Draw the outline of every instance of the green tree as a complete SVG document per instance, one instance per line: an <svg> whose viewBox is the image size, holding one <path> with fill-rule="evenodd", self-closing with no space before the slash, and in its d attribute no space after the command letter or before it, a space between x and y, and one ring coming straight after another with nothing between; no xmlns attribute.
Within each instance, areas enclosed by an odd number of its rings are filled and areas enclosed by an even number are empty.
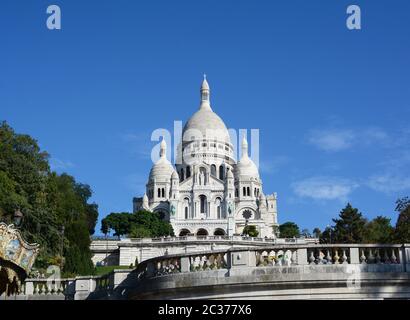
<svg viewBox="0 0 410 320"><path fill-rule="evenodd" d="M279 226L280 236L280 238L290 238L299 237L300 235L300 233L299 228L297 224L293 222L285 222Z"/></svg>
<svg viewBox="0 0 410 320"><path fill-rule="evenodd" d="M343 243L360 243L364 241L365 235L365 230L366 220L358 210L357 208L353 208L349 202L345 208L341 211L339 215L339 219L332 219L335 224L333 228L334 231L332 235L332 242Z"/></svg>
<svg viewBox="0 0 410 320"><path fill-rule="evenodd" d="M329 244L334 243L334 241L333 234L334 236L334 231L332 227L328 226L329 227L326 227L324 231L320 234L319 238L319 242L325 244Z"/></svg>
<svg viewBox="0 0 410 320"><path fill-rule="evenodd" d="M396 205L396 209L399 213L394 232L394 238L396 242L401 243L410 243L410 199L407 197L397 200Z"/></svg>
<svg viewBox="0 0 410 320"><path fill-rule="evenodd" d="M161 219L158 213L146 211L140 211L136 213L128 213L124 212L120 213L112 213L103 219L101 225L101 230L105 235L110 230L114 230L114 235L119 237L123 235L127 235L131 237L156 237L174 235L172 227L170 223L162 220Z"/></svg>
<svg viewBox="0 0 410 320"><path fill-rule="evenodd" d="M313 236L316 238L320 238L322 233L320 229L320 228L317 227L313 229Z"/></svg>
<svg viewBox="0 0 410 320"><path fill-rule="evenodd" d="M364 241L368 243L378 243L385 244L393 242L394 229L391 225L389 218L381 216L379 216L369 222L365 226L365 237Z"/></svg>
<svg viewBox="0 0 410 320"><path fill-rule="evenodd" d="M243 230L243 234L247 235L251 237L257 237L259 235L259 231L257 229L255 225L250 225L246 226Z"/></svg>
<svg viewBox="0 0 410 320"><path fill-rule="evenodd" d="M94 203L87 203L92 194L91 188L86 185L77 183L73 177L66 174L59 175L51 170L48 162L49 156L47 152L41 150L36 140L28 135L16 133L6 122L1 122L0 127L0 219L9 223L11 222L14 212L17 208L23 212L24 216L20 229L28 242L35 242L40 244L40 254L36 262L36 267L45 268L49 265L62 260L60 255L65 254L64 272L76 274L92 274L91 253L89 247L90 236L94 231L98 213L98 206ZM64 236L62 232L63 225L66 230Z"/></svg>

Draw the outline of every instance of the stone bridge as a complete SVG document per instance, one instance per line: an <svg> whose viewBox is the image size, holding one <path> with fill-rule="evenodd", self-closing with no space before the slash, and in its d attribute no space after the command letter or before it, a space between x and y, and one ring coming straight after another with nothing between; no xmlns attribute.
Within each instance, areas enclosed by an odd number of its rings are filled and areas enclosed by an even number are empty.
<svg viewBox="0 0 410 320"><path fill-rule="evenodd" d="M265 247L232 248L225 250L215 250L184 254L167 255L146 260L133 270L116 270L112 273L103 277L81 277L56 281L35 280L30 279L26 282L22 292L13 299L194 299L410 299L410 245L345 244L341 245L303 244L278 244Z"/></svg>

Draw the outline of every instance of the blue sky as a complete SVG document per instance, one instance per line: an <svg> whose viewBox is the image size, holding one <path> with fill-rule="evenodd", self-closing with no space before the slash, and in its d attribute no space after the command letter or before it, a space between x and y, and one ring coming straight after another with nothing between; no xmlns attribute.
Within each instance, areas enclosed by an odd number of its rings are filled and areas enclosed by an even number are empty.
<svg viewBox="0 0 410 320"><path fill-rule="evenodd" d="M199 88L203 73L207 73L212 92L212 106L230 128L260 129L260 164L265 193L278 192L279 222L295 221L303 228L326 227L348 200L370 218L384 214L396 222L395 199L410 194L410 1L294 1L253 1L229 0L191 1L38 1L7 0L0 3L0 119L6 120L19 132L33 135L52 156L51 162L55 170L74 175L77 180L91 185L100 208L100 218L111 212L132 211L132 197L142 194L151 164L150 151L156 143L150 141L151 132L158 128L172 129L174 120L186 121L198 108ZM360 5L362 12L362 31L351 31L346 28L346 8L352 3ZM60 5L62 12L62 30L52 32L46 28L46 7L52 4Z"/></svg>

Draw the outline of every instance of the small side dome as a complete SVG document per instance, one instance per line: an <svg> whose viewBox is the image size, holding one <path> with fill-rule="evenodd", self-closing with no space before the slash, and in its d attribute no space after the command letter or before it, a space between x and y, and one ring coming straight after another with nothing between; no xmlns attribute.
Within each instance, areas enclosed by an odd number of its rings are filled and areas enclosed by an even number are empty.
<svg viewBox="0 0 410 320"><path fill-rule="evenodd" d="M155 163L151 169L150 173L149 178L151 181L155 179L163 181L170 180L171 176L175 170L171 163L167 160L166 155L166 143L164 139L161 141L160 148L160 159Z"/></svg>
<svg viewBox="0 0 410 320"><path fill-rule="evenodd" d="M241 176L245 176L247 177L254 178L259 181L259 172L257 167L253 161L249 158L248 153L248 144L245 137L244 136L242 143L242 156L241 158L235 167L235 175L238 180Z"/></svg>

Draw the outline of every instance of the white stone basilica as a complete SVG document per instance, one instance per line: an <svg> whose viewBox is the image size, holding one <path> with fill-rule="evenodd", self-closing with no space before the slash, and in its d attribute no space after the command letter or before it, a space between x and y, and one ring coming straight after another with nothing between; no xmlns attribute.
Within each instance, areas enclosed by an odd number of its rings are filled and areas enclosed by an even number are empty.
<svg viewBox="0 0 410 320"><path fill-rule="evenodd" d="M268 195L263 194L262 184L257 167L248 155L248 145L245 136L241 144L242 156L237 163L234 157L234 149L227 129L221 118L210 107L210 91L208 83L205 78L201 87L201 101L199 110L187 121L182 133L182 142L178 147L177 159L175 167L166 159L166 144L163 139L160 146L160 158L151 169L143 198L134 198L133 203L134 212L144 209L154 212L159 212L162 218L171 222L176 236L183 236L188 234L205 235L230 235L241 234L246 225L255 226L259 232L259 237L275 238L274 228L277 224L277 203L276 194Z"/></svg>

